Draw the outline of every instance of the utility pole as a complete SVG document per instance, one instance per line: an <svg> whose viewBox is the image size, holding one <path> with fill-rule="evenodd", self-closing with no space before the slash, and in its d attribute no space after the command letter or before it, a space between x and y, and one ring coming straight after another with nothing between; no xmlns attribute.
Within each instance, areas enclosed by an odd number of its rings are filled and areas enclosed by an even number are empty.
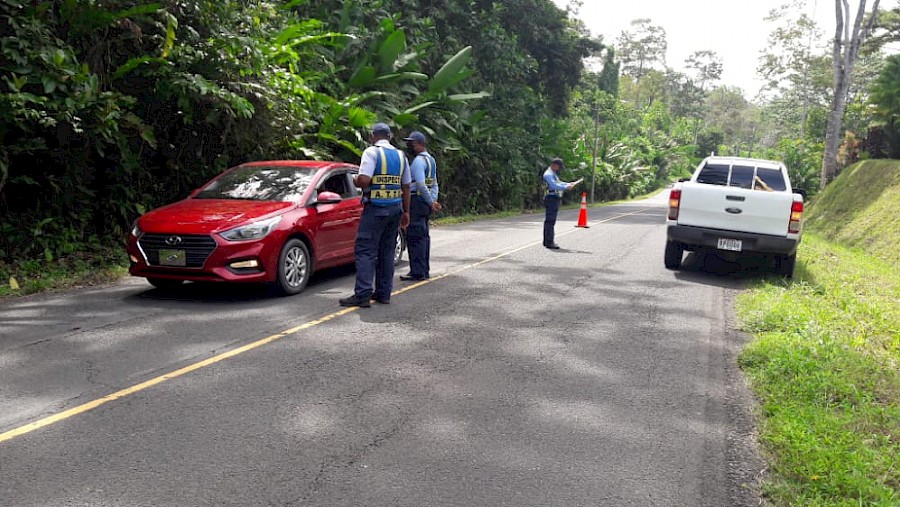
<svg viewBox="0 0 900 507"><path fill-rule="evenodd" d="M600 105L598 104L594 120L595 126L593 142L592 156L591 169L592 167L590 201L592 205L594 204L596 172L596 163L598 147L600 118Z"/></svg>

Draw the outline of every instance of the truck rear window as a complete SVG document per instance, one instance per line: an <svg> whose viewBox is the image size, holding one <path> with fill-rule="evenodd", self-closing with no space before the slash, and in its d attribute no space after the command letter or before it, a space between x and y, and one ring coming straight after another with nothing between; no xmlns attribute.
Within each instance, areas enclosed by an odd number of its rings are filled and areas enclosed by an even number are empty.
<svg viewBox="0 0 900 507"><path fill-rule="evenodd" d="M779 169L758 168L757 171L754 188L758 190L781 191L786 191L786 183L782 173Z"/></svg>
<svg viewBox="0 0 900 507"><path fill-rule="evenodd" d="M719 163L708 163L700 169L695 182L699 183L765 191L785 191L787 187L784 175L780 169L774 168L757 167L750 165L735 165L731 166Z"/></svg>
<svg viewBox="0 0 900 507"><path fill-rule="evenodd" d="M696 181L700 183L715 185L727 185L729 173L729 165L713 164L706 164L701 170Z"/></svg>
<svg viewBox="0 0 900 507"><path fill-rule="evenodd" d="M754 172L754 167L750 166L736 166L738 165L732 167L731 176L729 186L747 189L752 188Z"/></svg>

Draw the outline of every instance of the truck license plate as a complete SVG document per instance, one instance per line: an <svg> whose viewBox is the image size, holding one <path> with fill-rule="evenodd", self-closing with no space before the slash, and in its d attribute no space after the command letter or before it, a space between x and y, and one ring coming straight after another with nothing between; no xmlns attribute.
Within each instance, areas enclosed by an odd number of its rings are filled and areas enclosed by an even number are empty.
<svg viewBox="0 0 900 507"><path fill-rule="evenodd" d="M735 251L739 252L742 251L742 240L726 238L719 238L717 248L722 250Z"/></svg>
<svg viewBox="0 0 900 507"><path fill-rule="evenodd" d="M161 249L159 252L159 264L165 266L179 266L183 267L186 266L186 257L185 250L179 250Z"/></svg>

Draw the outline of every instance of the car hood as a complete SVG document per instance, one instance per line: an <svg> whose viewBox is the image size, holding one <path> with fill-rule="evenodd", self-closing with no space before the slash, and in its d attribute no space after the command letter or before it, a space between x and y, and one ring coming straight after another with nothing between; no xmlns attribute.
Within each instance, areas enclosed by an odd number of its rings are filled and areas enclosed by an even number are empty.
<svg viewBox="0 0 900 507"><path fill-rule="evenodd" d="M141 217L138 224L142 231L152 233L206 234L227 230L293 207L295 203L274 201L226 200L196 199L186 199L149 212Z"/></svg>

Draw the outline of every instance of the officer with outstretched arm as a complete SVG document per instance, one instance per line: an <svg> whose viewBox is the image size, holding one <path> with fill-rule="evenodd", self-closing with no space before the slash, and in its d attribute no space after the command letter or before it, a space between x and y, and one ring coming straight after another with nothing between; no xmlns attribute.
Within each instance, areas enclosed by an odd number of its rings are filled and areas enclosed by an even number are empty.
<svg viewBox="0 0 900 507"><path fill-rule="evenodd" d="M544 198L545 210L545 217L543 235L543 246L549 249L558 249L561 247L555 243L554 238L555 234L554 230L560 204L563 194L565 190L571 190L578 182L564 182L560 180L558 174L563 168L563 161L559 158L554 158L551 162L550 166L546 169L543 175L543 179L547 186L547 190Z"/></svg>

